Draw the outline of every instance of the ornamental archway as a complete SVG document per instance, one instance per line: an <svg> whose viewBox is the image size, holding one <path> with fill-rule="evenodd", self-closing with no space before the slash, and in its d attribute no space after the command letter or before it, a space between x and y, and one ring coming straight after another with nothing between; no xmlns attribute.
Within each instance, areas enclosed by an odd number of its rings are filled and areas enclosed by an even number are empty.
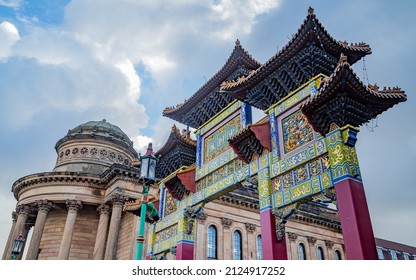
<svg viewBox="0 0 416 280"><path fill-rule="evenodd" d="M287 259L285 235L285 224L302 203L312 200L334 202L338 207L343 233L347 259L377 259L374 238L355 147L359 126L396 104L406 100L406 95L398 88L379 90L378 86L364 85L349 66L371 52L370 46L363 43L351 45L333 39L320 23L310 8L306 19L287 45L262 66L243 49L238 41L226 64L188 100L178 106L165 109L164 115L196 129L196 142L189 137L189 130L182 134L174 129L167 143L159 152L161 156L161 220L150 227L148 258L169 252L176 253L176 259L193 259L194 237L193 226L196 220L202 217L204 206L212 200L231 192L245 184L256 185L258 196L264 259ZM265 111L267 117L252 125L251 119L251 106Z"/></svg>

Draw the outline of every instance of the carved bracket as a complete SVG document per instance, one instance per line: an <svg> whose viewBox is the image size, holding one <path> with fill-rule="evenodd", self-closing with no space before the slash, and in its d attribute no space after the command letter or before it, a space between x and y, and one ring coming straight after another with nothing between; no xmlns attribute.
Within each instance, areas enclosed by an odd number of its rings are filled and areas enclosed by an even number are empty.
<svg viewBox="0 0 416 280"><path fill-rule="evenodd" d="M336 205L338 208L336 196L335 189L334 187L330 187L332 188L323 189L321 193L315 195L311 198L315 201L318 201L324 203L332 203Z"/></svg>
<svg viewBox="0 0 416 280"><path fill-rule="evenodd" d="M285 225L288 219L290 219L299 207L301 203L298 203L293 205L286 207L282 209L274 209L273 208L272 213L275 217L276 228L276 232L277 240L280 241L284 240L285 236Z"/></svg>
<svg viewBox="0 0 416 280"><path fill-rule="evenodd" d="M184 217L187 219L184 233L189 235L192 234L195 221L195 219L202 219L204 216L204 207L205 203L203 203L202 206L200 206L196 208L189 206L184 209Z"/></svg>

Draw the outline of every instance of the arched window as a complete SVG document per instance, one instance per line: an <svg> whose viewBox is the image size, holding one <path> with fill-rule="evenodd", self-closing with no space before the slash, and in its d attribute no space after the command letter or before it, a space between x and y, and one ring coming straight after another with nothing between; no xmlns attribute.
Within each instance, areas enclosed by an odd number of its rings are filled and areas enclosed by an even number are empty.
<svg viewBox="0 0 416 280"><path fill-rule="evenodd" d="M211 225L208 227L207 238L207 258L210 259L217 259L217 230L215 226Z"/></svg>
<svg viewBox="0 0 416 280"><path fill-rule="evenodd" d="M257 258L258 260L262 260L263 259L262 248L262 242L261 235L259 235L256 237L257 249Z"/></svg>
<svg viewBox="0 0 416 280"><path fill-rule="evenodd" d="M384 259L384 255L383 250L381 247L377 247L378 258L379 260L383 260Z"/></svg>
<svg viewBox="0 0 416 280"><path fill-rule="evenodd" d="M335 259L338 260L342 260L341 254L339 250L335 250Z"/></svg>
<svg viewBox="0 0 416 280"><path fill-rule="evenodd" d="M397 254L395 250L390 250L390 255L392 260L398 260Z"/></svg>
<svg viewBox="0 0 416 280"><path fill-rule="evenodd" d="M322 247L317 247L317 260L324 260L324 253Z"/></svg>
<svg viewBox="0 0 416 280"><path fill-rule="evenodd" d="M299 260L306 260L306 254L305 247L303 243L299 243L298 248L298 254Z"/></svg>
<svg viewBox="0 0 416 280"><path fill-rule="evenodd" d="M233 259L236 260L242 260L242 238L241 234L237 229L233 234Z"/></svg>

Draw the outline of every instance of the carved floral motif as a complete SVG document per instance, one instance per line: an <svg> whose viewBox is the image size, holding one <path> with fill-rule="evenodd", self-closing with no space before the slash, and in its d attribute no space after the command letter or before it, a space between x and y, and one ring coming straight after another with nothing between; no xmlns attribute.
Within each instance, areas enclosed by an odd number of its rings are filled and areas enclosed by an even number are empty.
<svg viewBox="0 0 416 280"><path fill-rule="evenodd" d="M224 227L224 228L229 229L231 226L233 222L233 220L228 218L223 217L222 219L221 217L221 222Z"/></svg>

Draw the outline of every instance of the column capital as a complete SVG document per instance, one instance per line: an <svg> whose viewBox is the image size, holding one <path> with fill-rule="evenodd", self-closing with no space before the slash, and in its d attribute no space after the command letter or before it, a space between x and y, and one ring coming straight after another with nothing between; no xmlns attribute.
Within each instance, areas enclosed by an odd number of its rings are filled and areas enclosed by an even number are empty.
<svg viewBox="0 0 416 280"><path fill-rule="evenodd" d="M228 218L223 217L222 219L221 217L221 222L224 227L225 228L229 229L231 226L233 222L233 220Z"/></svg>
<svg viewBox="0 0 416 280"><path fill-rule="evenodd" d="M334 242L332 241L326 240L325 242L325 246L326 245L328 249L332 249L333 245L334 247Z"/></svg>
<svg viewBox="0 0 416 280"><path fill-rule="evenodd" d="M310 244L314 245L316 243L317 239L314 237L308 236L307 239Z"/></svg>
<svg viewBox="0 0 416 280"><path fill-rule="evenodd" d="M81 201L77 200L68 200L70 199L66 200L66 204L68 212L75 212L75 213L79 211L83 206Z"/></svg>
<svg viewBox="0 0 416 280"><path fill-rule="evenodd" d="M256 227L257 226L251 223L245 223L246 231L247 229L248 233L253 233L255 231Z"/></svg>
<svg viewBox="0 0 416 280"><path fill-rule="evenodd" d="M208 216L207 216L204 212L199 219L198 218L198 222L201 224L204 224Z"/></svg>
<svg viewBox="0 0 416 280"><path fill-rule="evenodd" d="M113 205L114 208L114 206L118 206L122 207L127 200L128 202L128 197L119 193L114 193L110 198L111 201Z"/></svg>
<svg viewBox="0 0 416 280"><path fill-rule="evenodd" d="M99 215L103 215L104 214L109 215L111 211L111 210L110 206L105 204L102 204L97 207L97 211L99 212Z"/></svg>
<svg viewBox="0 0 416 280"><path fill-rule="evenodd" d="M288 236L289 240L294 242L298 238L298 234L296 233L288 232Z"/></svg>
<svg viewBox="0 0 416 280"><path fill-rule="evenodd" d="M36 206L39 212L43 212L47 213L52 209L53 205L54 204L50 201L46 200L37 200L35 203Z"/></svg>
<svg viewBox="0 0 416 280"><path fill-rule="evenodd" d="M23 204L21 205L16 206L16 211L17 215L24 215L28 216L30 214L31 210L30 206Z"/></svg>
<svg viewBox="0 0 416 280"><path fill-rule="evenodd" d="M12 211L12 215L11 213L12 218L12 222L15 223L17 220L17 216L18 216L16 212L17 211Z"/></svg>

